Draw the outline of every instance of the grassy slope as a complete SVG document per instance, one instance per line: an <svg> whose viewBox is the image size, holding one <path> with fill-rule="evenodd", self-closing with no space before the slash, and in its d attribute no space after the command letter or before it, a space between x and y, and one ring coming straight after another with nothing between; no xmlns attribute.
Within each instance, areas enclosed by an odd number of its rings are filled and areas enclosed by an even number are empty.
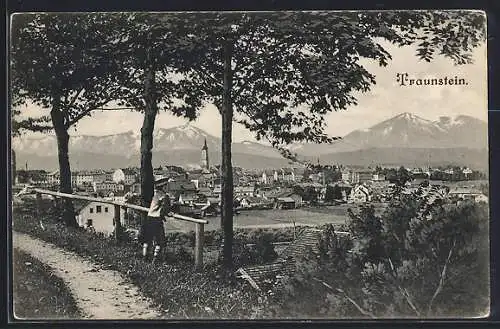
<svg viewBox="0 0 500 329"><path fill-rule="evenodd" d="M40 262L21 251L14 249L13 260L13 288L14 314L17 319L77 319L81 317L80 313L72 296L62 280L52 274L49 266Z"/></svg>
<svg viewBox="0 0 500 329"><path fill-rule="evenodd" d="M170 249L166 257L169 265L145 263L139 256L140 246L129 243L118 243L113 240L87 233L83 231L64 227L51 221L52 215L48 214L42 217L46 229L42 230L34 216L34 208L32 204L25 204L20 207L14 207L13 218L13 229L49 242L88 258L97 263L104 264L107 268L118 271L130 278L139 288L143 294L149 297L166 312L166 318L184 319L201 318L231 319L248 318L255 316L254 306L259 305L257 293L250 288L246 283L218 271L218 266L208 265L200 272L194 271L192 257L179 257L179 250Z"/></svg>

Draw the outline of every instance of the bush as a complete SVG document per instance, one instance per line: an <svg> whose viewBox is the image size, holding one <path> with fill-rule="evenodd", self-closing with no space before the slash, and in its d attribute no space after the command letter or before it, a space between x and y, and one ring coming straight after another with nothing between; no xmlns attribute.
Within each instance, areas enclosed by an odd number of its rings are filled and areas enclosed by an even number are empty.
<svg viewBox="0 0 500 329"><path fill-rule="evenodd" d="M275 251L272 241L271 235L260 235L254 242L253 244L248 244L241 240L235 239L233 242L233 264L235 268L251 265L264 264L269 263L277 259L278 255ZM218 264L223 264L223 256L221 250L218 260Z"/></svg>
<svg viewBox="0 0 500 329"><path fill-rule="evenodd" d="M488 239L488 210L486 205L473 203L454 204L445 199L433 199L422 190L409 194L394 194L387 209L381 216L376 216L373 207L363 207L359 213L350 212L349 230L352 234L352 241L336 235L333 229L326 229L320 243L320 257L316 259L304 259L298 265L298 273L286 280L275 303L281 306L273 310L284 315L302 312L328 317L428 317L473 316L486 315L489 306Z"/></svg>
<svg viewBox="0 0 500 329"><path fill-rule="evenodd" d="M234 229L234 240L237 240L244 244L254 244L263 239L269 240L272 242L291 242L294 238L294 234L299 234L305 228L301 226L296 226L295 231L293 227L278 228L264 228ZM186 233L182 232L167 232L166 238L168 243L194 246L195 242L195 233L191 231ZM219 248L223 243L223 234L222 230L204 231L204 241L206 246Z"/></svg>

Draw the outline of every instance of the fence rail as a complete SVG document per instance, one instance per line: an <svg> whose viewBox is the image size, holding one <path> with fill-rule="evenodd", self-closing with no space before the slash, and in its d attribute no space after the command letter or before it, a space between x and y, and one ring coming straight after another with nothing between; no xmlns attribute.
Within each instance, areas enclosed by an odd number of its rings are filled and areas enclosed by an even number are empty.
<svg viewBox="0 0 500 329"><path fill-rule="evenodd" d="M101 203L114 205L115 209L114 215L115 237L118 241L120 239L121 223L120 212L120 208L128 209L132 209L143 212L148 212L149 208L117 201L80 195L64 193L26 186L24 190L16 195L31 194L36 194L37 205L39 213L41 210L41 194L51 195L57 197L78 200L93 201ZM201 268L203 264L204 226L208 221L206 220L194 218L177 214L167 217L179 220L190 222L196 225L195 230L196 237L195 240L195 250L194 254L195 258L195 264L196 268Z"/></svg>

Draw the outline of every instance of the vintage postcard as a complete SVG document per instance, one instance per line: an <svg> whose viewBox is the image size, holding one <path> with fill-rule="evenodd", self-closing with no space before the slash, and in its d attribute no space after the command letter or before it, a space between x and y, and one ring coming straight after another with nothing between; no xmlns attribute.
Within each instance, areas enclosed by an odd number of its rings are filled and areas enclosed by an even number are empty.
<svg viewBox="0 0 500 329"><path fill-rule="evenodd" d="M177 320L210 319L425 319L486 317L490 314L489 199L486 14L480 11L329 11L125 13L27 13L11 15L10 45L12 233L12 320L126 319Z"/></svg>

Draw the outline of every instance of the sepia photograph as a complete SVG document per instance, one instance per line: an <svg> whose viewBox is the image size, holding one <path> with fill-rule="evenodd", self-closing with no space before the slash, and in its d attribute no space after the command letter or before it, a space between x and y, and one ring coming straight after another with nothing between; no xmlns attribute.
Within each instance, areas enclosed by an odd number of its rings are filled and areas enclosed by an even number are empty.
<svg viewBox="0 0 500 329"><path fill-rule="evenodd" d="M433 10L369 11L343 11L19 13L10 16L9 53L11 209L11 321L106 320L334 320L487 318L490 314L490 271L487 42L486 12L474 10Z"/></svg>

